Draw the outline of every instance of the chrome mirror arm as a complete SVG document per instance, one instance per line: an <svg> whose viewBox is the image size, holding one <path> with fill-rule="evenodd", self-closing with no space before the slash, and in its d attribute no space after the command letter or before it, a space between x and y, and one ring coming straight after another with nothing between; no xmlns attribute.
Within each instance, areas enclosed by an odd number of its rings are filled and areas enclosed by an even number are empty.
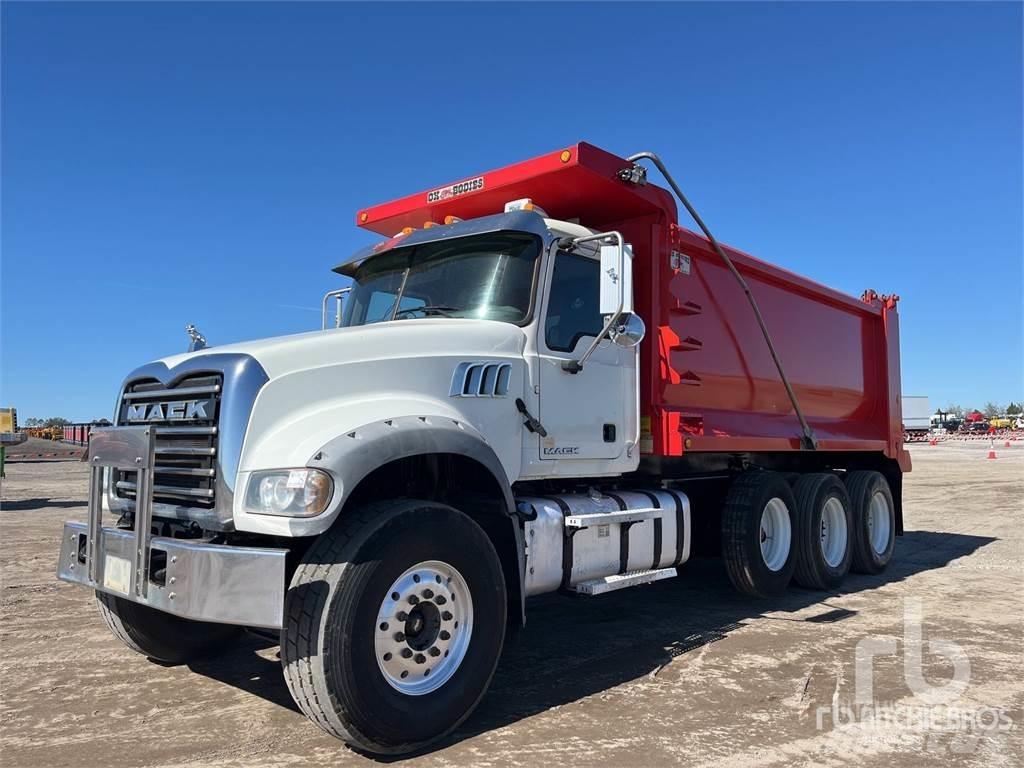
<svg viewBox="0 0 1024 768"><path fill-rule="evenodd" d="M604 327L581 357L577 360L566 361L562 366L563 370L571 374L579 373L601 342L617 324L622 315L625 302L625 244L623 236L617 231L612 231L576 238L571 241L571 246L576 246L586 242L615 240L618 248L617 261L618 302L616 311L608 317Z"/></svg>

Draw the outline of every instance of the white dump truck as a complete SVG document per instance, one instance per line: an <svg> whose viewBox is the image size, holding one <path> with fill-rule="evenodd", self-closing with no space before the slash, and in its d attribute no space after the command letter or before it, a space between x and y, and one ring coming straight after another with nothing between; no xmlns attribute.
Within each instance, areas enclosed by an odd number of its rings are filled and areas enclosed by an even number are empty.
<svg viewBox="0 0 1024 768"><path fill-rule="evenodd" d="M887 566L902 525L901 478L911 465L902 444L896 296L848 296L732 249L678 226L673 195L646 180L646 161L656 164L682 202L694 213L656 156L646 152L624 159L584 143L355 213L357 223L384 238L335 267L351 284L327 293L321 331L211 348L192 327L192 351L146 364L124 378L112 427L91 430L88 521L64 524L58 577L93 591L108 627L128 648L165 663L225 650L244 627L279 633L285 680L297 704L317 726L362 750L386 755L419 749L456 729L485 695L508 633L525 622L527 598L558 591L595 595L673 577L697 549L721 555L735 587L747 595L777 597L794 581L804 588L834 590L851 569L876 574Z"/></svg>

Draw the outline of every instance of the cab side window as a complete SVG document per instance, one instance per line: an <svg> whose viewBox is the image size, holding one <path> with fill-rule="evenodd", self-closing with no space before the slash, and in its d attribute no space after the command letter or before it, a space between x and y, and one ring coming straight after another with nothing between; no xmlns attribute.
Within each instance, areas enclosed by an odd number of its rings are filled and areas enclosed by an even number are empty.
<svg viewBox="0 0 1024 768"><path fill-rule="evenodd" d="M581 255L559 252L556 258L552 276L545 328L545 338L548 349L567 352L573 350L581 337L588 336L596 337L603 328L604 322L599 310L599 275L600 261Z"/></svg>

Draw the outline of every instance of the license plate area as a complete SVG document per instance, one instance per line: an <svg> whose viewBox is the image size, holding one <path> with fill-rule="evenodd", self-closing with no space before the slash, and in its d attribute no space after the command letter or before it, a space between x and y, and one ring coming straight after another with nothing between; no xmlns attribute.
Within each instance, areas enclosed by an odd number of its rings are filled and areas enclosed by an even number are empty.
<svg viewBox="0 0 1024 768"><path fill-rule="evenodd" d="M104 560L103 575L103 584L106 589L128 595L130 591L133 566L130 560L107 553Z"/></svg>

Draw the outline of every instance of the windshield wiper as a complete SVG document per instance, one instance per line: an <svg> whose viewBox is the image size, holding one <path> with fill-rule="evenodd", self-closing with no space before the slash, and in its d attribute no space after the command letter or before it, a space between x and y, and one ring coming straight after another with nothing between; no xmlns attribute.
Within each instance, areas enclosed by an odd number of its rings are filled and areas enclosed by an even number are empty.
<svg viewBox="0 0 1024 768"><path fill-rule="evenodd" d="M447 317L453 317L449 313L455 311L459 308L445 305L422 305L424 306L410 307L399 310L395 312L393 318L397 320L400 316L415 312L422 312L426 315L435 314Z"/></svg>

